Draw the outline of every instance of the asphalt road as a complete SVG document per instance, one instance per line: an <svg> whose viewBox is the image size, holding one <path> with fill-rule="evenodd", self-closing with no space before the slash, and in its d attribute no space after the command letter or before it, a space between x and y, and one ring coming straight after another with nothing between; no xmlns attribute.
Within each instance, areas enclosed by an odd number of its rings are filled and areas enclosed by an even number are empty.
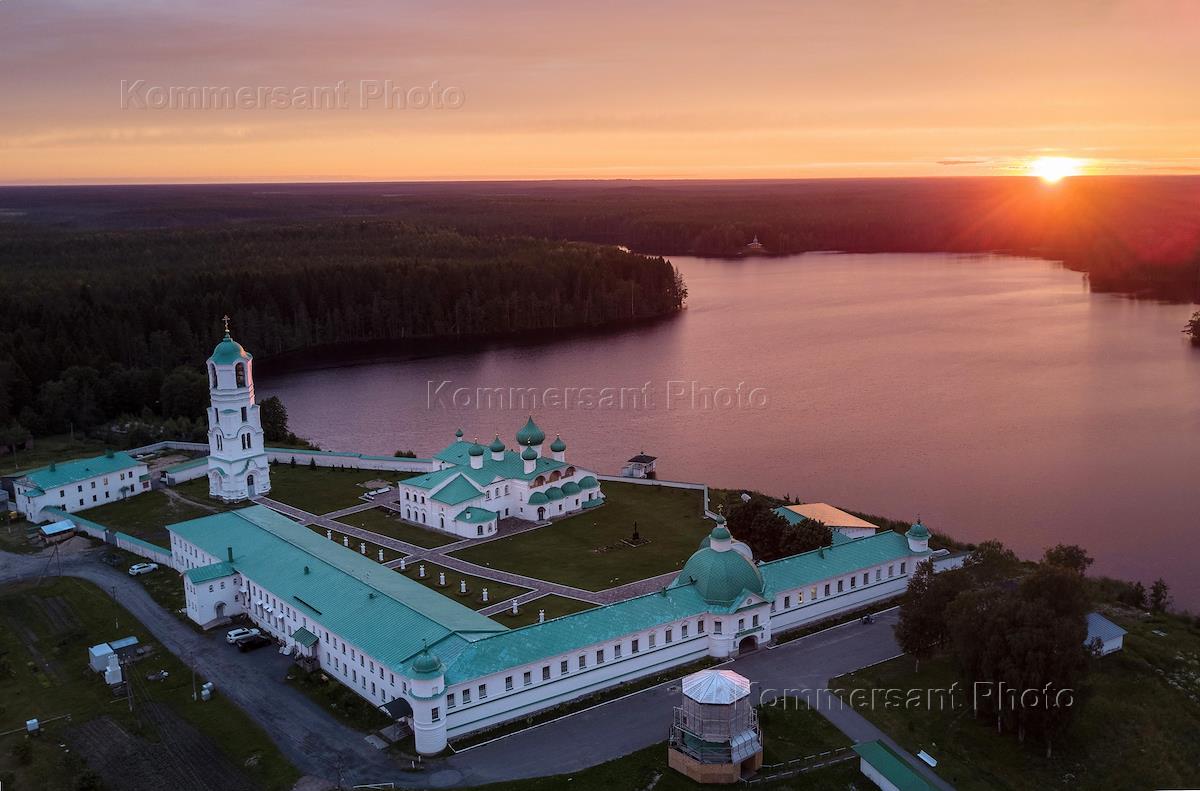
<svg viewBox="0 0 1200 791"><path fill-rule="evenodd" d="M304 774L334 780L341 766L344 780L351 783L393 782L402 787L471 785L573 772L664 741L680 695L677 682L663 684L427 764L427 771L414 775L364 742L364 735L341 724L319 706L282 681L291 661L267 649L243 655L225 644L219 630L203 635L158 605L133 578L98 561L98 550L63 558L60 572L93 582L127 608L169 650L216 685L216 690L237 704L270 735L287 758ZM857 621L751 654L723 666L743 674L755 684L755 694L767 700L778 694L804 695L802 691L827 687L827 679L899 655L893 635L894 611L878 617L873 625L862 625ZM36 578L47 571L46 557L0 553L0 584ZM822 713L855 741L880 738L899 748L856 712L821 706ZM911 762L941 789L951 788L909 756Z"/></svg>

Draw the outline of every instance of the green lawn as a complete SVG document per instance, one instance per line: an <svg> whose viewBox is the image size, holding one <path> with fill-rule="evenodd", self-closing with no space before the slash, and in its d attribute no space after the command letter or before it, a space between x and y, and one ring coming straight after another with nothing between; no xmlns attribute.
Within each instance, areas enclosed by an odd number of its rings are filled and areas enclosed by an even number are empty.
<svg viewBox="0 0 1200 791"><path fill-rule="evenodd" d="M413 544L425 548L433 548L457 541L455 537L430 530L404 522L392 511L382 508L376 508L337 518L337 521L391 538Z"/></svg>
<svg viewBox="0 0 1200 791"><path fill-rule="evenodd" d="M550 594L538 598L519 607L517 616L513 616L509 609L490 617L510 628L522 626L538 622L539 610L544 609L546 620L593 608L595 605L575 599Z"/></svg>
<svg viewBox="0 0 1200 791"><path fill-rule="evenodd" d="M106 715L135 737L157 742L163 734L157 722L149 720L149 702L158 703L200 731L254 784L270 789L289 789L299 776L262 730L219 692L210 702L192 702L192 672L154 640L140 623L90 583L72 578L56 578L38 586L6 587L0 594L0 731L18 728L31 716L45 721L69 713L72 719L47 722L43 739L26 740L22 734L7 736L0 754L0 780L5 788L71 790L85 769L78 749L65 752L59 747L67 730ZM133 713L110 693L102 678L86 669L87 646L126 635L136 635L142 643L155 649L153 656L135 664L135 705ZM145 674L162 668L171 674L165 682L144 682ZM185 752L172 760L187 760Z"/></svg>
<svg viewBox="0 0 1200 791"><path fill-rule="evenodd" d="M526 533L460 550L454 554L469 562L596 591L678 570L715 525L702 517L703 499L702 491L608 482L601 484L607 504ZM635 548L621 542L630 537L636 520L641 538L650 541Z"/></svg>
<svg viewBox="0 0 1200 791"><path fill-rule="evenodd" d="M929 711L924 709L882 708L862 712L912 753L925 748L939 760L938 774L959 789L1087 789L1200 787L1200 653L1200 629L1183 618L1166 616L1143 621L1136 618L1115 618L1128 631L1124 651L1099 659L1076 700L1078 708L1068 731L1056 743L1052 759L1046 759L1042 743L1019 744L1013 734L997 734L991 724L976 720L969 711ZM946 688L958 678L947 658L921 662L921 672L916 675L912 658L904 657L836 679L834 686L841 688ZM1166 633L1165 637L1153 634L1154 628Z"/></svg>
<svg viewBox="0 0 1200 791"><path fill-rule="evenodd" d="M127 533L165 548L170 547L170 538L166 525L210 515L212 512L200 506L178 500L161 491L153 490L122 500L82 511L80 516L115 530Z"/></svg>
<svg viewBox="0 0 1200 791"><path fill-rule="evenodd" d="M65 460L98 456L110 447L97 440L78 435L73 439L68 435L56 435L45 437L40 437L33 440L33 447L28 450L19 450L14 456L7 454L0 456L0 470L5 474L33 469L45 466L52 461L60 462Z"/></svg>
<svg viewBox="0 0 1200 791"><path fill-rule="evenodd" d="M0 549L10 552L22 554L35 554L43 548L41 543L36 538L36 526L22 519L18 519L12 522L0 525Z"/></svg>
<svg viewBox="0 0 1200 791"><path fill-rule="evenodd" d="M574 791L612 791L616 789L653 789L657 791L694 791L715 787L696 784L667 766L667 748L665 742L618 759L572 774L481 786L488 791L557 791L565 788ZM780 763L796 758L802 758L835 746L845 746L850 742L818 715L805 708L790 707L786 709L758 709L764 735L764 758L771 763ZM781 780L763 782L754 786L772 791L821 789L825 791L863 791L874 786L859 772L857 759Z"/></svg>
<svg viewBox="0 0 1200 791"><path fill-rule="evenodd" d="M349 548L360 553L360 543L365 543L367 550L366 556L377 562L386 563L404 556L405 554L389 548L380 546L372 542L365 542L349 534L348 538ZM333 541L339 545L343 545L343 539L347 534L332 531ZM317 525L308 525L309 528L324 538L326 534L326 529ZM383 553L383 560L381 561L378 554L381 549Z"/></svg>
<svg viewBox="0 0 1200 791"><path fill-rule="evenodd" d="M407 564L406 576L427 586L474 609L486 607L527 592L528 589L478 577L447 569L426 561L414 561ZM438 586L438 572L444 572L447 585L443 588ZM462 596L459 592L461 580L467 580L467 594ZM489 601L485 603L481 598L484 586L489 590ZM425 567L426 576L422 579L418 575L421 564ZM396 573L401 573L397 567Z"/></svg>
<svg viewBox="0 0 1200 791"><path fill-rule="evenodd" d="M330 468L312 468L306 465L272 464L270 469L271 487L268 497L318 515L322 515L343 508L361 503L360 497L368 490L360 484L370 480L393 480L397 474L382 471Z"/></svg>

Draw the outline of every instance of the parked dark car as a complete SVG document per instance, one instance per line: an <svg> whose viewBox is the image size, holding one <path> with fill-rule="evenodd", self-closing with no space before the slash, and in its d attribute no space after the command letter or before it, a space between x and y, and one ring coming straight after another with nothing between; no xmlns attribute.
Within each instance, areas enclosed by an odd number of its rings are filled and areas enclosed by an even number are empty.
<svg viewBox="0 0 1200 791"><path fill-rule="evenodd" d="M272 640L260 634L251 634L238 639L235 644L240 652L247 652L272 644Z"/></svg>

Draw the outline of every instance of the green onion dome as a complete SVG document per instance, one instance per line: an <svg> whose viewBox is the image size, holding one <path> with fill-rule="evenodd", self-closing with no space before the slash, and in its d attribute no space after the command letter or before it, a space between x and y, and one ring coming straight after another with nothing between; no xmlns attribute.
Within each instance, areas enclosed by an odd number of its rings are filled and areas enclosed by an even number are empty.
<svg viewBox="0 0 1200 791"><path fill-rule="evenodd" d="M444 666L438 657L430 653L425 649L415 658L411 664L411 677L415 679L430 679L439 677L443 675L445 670Z"/></svg>
<svg viewBox="0 0 1200 791"><path fill-rule="evenodd" d="M485 451L484 447L476 440L471 446L468 451L468 454L473 457L480 457L484 455Z"/></svg>
<svg viewBox="0 0 1200 791"><path fill-rule="evenodd" d="M542 505L548 503L549 499L545 493L538 491L530 495L528 502L531 505Z"/></svg>
<svg viewBox="0 0 1200 791"><path fill-rule="evenodd" d="M564 452L566 449L566 444L558 434L550 446L551 452Z"/></svg>
<svg viewBox="0 0 1200 791"><path fill-rule="evenodd" d="M232 339L227 331L223 338L215 347L210 359L214 364L223 365L233 364L240 360L247 361L252 359L251 355L245 351L243 347Z"/></svg>
<svg viewBox="0 0 1200 791"><path fill-rule="evenodd" d="M521 458L526 461L536 460L539 456L532 446L528 446L521 452Z"/></svg>
<svg viewBox="0 0 1200 791"><path fill-rule="evenodd" d="M562 486L563 495L575 495L580 493L581 491L580 485L572 481L569 481Z"/></svg>
<svg viewBox="0 0 1200 791"><path fill-rule="evenodd" d="M539 445L543 443L545 438L545 433L536 425L530 415L525 425L517 432L516 437L517 443L522 446Z"/></svg>
<svg viewBox="0 0 1200 791"><path fill-rule="evenodd" d="M598 488L599 484L597 480L594 476L588 475L580 479L579 484L581 488L586 489Z"/></svg>
<svg viewBox="0 0 1200 791"><path fill-rule="evenodd" d="M556 486L552 486L545 490L545 493L548 499L552 501L562 500L565 497L562 489Z"/></svg>
<svg viewBox="0 0 1200 791"><path fill-rule="evenodd" d="M455 433L455 437L458 439L462 439L464 435L463 429L459 428L458 428Z"/></svg>
<svg viewBox="0 0 1200 791"><path fill-rule="evenodd" d="M710 539L723 540L727 540L731 538L731 534L727 528L722 524L718 524L718 526L713 529L710 535Z"/></svg>
<svg viewBox="0 0 1200 791"><path fill-rule="evenodd" d="M489 448L493 453L503 452L505 449L505 445L497 433Z"/></svg>

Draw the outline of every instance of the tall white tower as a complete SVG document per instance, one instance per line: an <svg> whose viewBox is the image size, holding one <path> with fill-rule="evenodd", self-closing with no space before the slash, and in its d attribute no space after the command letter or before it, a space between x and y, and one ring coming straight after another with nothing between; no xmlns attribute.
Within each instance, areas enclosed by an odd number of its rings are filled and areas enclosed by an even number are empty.
<svg viewBox="0 0 1200 791"><path fill-rule="evenodd" d="M229 316L224 316L225 336L215 348L207 363L211 402L208 418L210 424L208 470L210 495L228 502L239 501L265 494L270 491L269 462L265 452L259 410L255 402L251 356L229 335Z"/></svg>

